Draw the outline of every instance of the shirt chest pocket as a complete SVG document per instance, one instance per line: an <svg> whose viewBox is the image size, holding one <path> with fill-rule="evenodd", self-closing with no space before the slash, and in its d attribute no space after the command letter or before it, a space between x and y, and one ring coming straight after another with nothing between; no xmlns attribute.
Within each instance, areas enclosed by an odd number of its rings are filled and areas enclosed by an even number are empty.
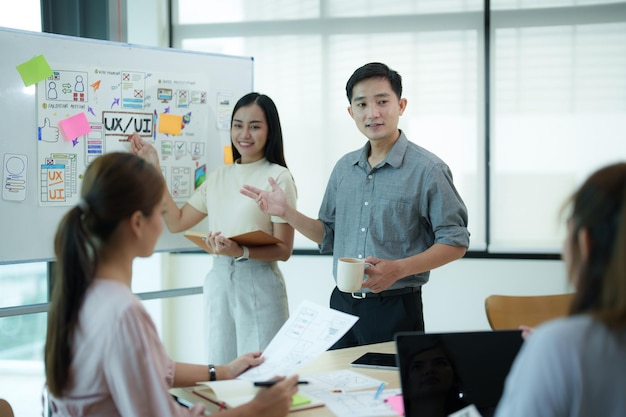
<svg viewBox="0 0 626 417"><path fill-rule="evenodd" d="M415 237L419 230L419 215L416 208L406 202L394 200L379 199L378 201L374 202L371 213L372 217L370 221L370 232L374 240L386 244L396 242L404 242Z"/></svg>

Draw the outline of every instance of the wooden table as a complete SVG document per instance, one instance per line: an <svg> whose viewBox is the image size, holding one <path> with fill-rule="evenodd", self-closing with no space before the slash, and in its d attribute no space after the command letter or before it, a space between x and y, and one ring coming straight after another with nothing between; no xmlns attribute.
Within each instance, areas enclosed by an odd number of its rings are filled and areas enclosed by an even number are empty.
<svg viewBox="0 0 626 417"><path fill-rule="evenodd" d="M388 383L387 388L400 388L400 383L399 372L394 370L388 370L364 368L350 368L350 362L367 352L396 353L395 342L386 342L384 343L374 344L335 350L325 352L313 361L299 369L297 373L305 380L307 374L311 374L342 369L352 369L374 378L382 380ZM191 391L196 387L190 387L186 388L175 388L170 390L171 394L184 401L192 404L200 402L205 404L208 411L213 412L218 410L217 405L209 401L204 400ZM312 409L292 412L295 417L319 417L334 416L334 414L326 407Z"/></svg>

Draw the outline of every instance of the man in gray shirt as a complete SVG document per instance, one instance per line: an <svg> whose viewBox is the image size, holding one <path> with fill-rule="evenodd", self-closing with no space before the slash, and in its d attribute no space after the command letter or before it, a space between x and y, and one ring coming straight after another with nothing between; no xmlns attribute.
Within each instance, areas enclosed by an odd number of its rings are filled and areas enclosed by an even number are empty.
<svg viewBox="0 0 626 417"><path fill-rule="evenodd" d="M406 109L407 101L402 95L402 82L399 74L382 63L369 63L357 69L347 82L346 91L350 105L348 111L360 131L368 140L364 147L343 156L333 168L317 220L306 216L287 204L280 187L270 178L272 193L245 185L241 193L256 199L262 211L282 218L306 237L318 243L321 253L333 253L335 278L338 258L343 257L364 258L371 266L366 269L367 279L359 293L344 293L335 288L330 299L330 307L359 317L358 323L332 348L339 348L393 340L394 334L400 331L424 330L422 307L421 286L427 282L431 270L464 256L469 243L467 210L454 185L449 167L435 155L410 141L398 127L399 118Z"/></svg>

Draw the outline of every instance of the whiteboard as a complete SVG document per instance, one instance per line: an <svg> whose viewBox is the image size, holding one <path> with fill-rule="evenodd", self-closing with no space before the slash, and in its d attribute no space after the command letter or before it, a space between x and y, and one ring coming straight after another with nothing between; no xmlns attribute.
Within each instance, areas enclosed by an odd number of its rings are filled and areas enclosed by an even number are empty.
<svg viewBox="0 0 626 417"><path fill-rule="evenodd" d="M53 240L59 220L79 199L82 175L90 162L103 153L129 150L129 144L122 140L134 131L153 143L160 155L162 168L169 190L179 204L183 204L207 174L224 163L224 151L230 144L229 130L230 118L236 99L253 90L253 58L191 52L0 28L0 50L4 51L0 65L0 152L2 187L0 202L0 263L54 260ZM41 55L52 71L51 75L29 87L18 67ZM165 230L157 245L156 251L194 251L195 246L180 233L172 234Z"/></svg>

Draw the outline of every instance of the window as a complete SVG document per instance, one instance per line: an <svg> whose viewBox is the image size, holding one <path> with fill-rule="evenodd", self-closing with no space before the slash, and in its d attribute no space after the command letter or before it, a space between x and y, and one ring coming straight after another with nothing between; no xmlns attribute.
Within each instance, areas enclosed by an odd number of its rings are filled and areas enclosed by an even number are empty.
<svg viewBox="0 0 626 417"><path fill-rule="evenodd" d="M40 0L21 0L19 8L13 7L6 3L2 5L0 16L0 26L9 28L41 32L41 17Z"/></svg>
<svg viewBox="0 0 626 417"><path fill-rule="evenodd" d="M22 315L13 315L0 318L0 361L10 360L29 361L40 361L45 334L46 320L45 314L26 314ZM0 285L3 289L0 299L0 308L15 307L46 303L48 299L47 263L38 263L6 265L0 265Z"/></svg>
<svg viewBox="0 0 626 417"><path fill-rule="evenodd" d="M592 170L626 156L626 1L595 0L491 0L489 33L485 34L484 0L392 0L385 2L365 2L358 7L343 0L317 0L279 9L283 2L264 3L262 12L254 1L236 1L238 12L225 17L194 15L193 25L183 16L191 10L223 8L219 1L180 0L174 3L173 47L255 57L255 89L271 96L277 103L283 125L287 160L299 190L298 209L315 218L333 165L344 153L361 147L365 142L346 112L345 83L355 68L369 61L383 61L402 74L408 106L399 123L409 139L437 154L451 167L458 190L469 208L470 250L497 253L559 254L563 235L558 214L563 201ZM296 233L295 248L317 248L311 241ZM489 51L489 66L485 66L485 51Z"/></svg>
<svg viewBox="0 0 626 417"><path fill-rule="evenodd" d="M367 62L380 61L397 70L403 77L404 96L408 99L408 106L399 123L409 139L437 154L451 167L456 184L471 214L472 249L485 249L484 199L478 198L484 187L484 130L482 100L483 55L482 51L483 23L478 1L441 2L437 1L392 1L379 8L374 1L362 8L345 8L346 1L319 2L320 16L312 18L305 10L288 21L276 20L269 26L261 22L222 24L217 27L209 24L188 26L181 19L173 24L174 47L194 50L254 57L254 88L271 96L279 109L283 130L287 163L294 176L298 190L298 208L307 215L316 217L331 170L341 155L363 146L366 140L357 130L347 111L348 103L345 93L345 83L354 70ZM297 233L295 239L295 248L316 248L315 244ZM185 8L191 8L191 0L178 1L177 9L179 17ZM439 11L449 19L431 15L433 10ZM201 2L207 7L218 7L217 2ZM245 4L253 9L256 3L250 1ZM349 16L354 10L360 17ZM238 20L249 20L241 15Z"/></svg>
<svg viewBox="0 0 626 417"><path fill-rule="evenodd" d="M619 14L614 5L598 7L571 7L570 13L544 14L539 10L521 13L509 12L495 13L493 17L493 74L491 152L491 234L490 249L494 252L522 251L539 252L558 252L564 233L559 212L566 199L580 183L599 166L626 159L626 16L623 2ZM507 6L510 2L494 1L494 6ZM562 6L571 2L557 2Z"/></svg>

